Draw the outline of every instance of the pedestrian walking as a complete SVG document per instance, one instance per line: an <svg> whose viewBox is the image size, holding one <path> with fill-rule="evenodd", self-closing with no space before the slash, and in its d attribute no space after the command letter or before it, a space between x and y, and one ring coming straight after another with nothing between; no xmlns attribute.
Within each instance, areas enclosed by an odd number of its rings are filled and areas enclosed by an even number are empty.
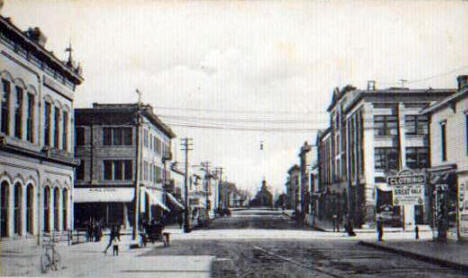
<svg viewBox="0 0 468 278"><path fill-rule="evenodd" d="M92 241L93 235L93 227L91 222L87 223L87 241L90 242Z"/></svg>
<svg viewBox="0 0 468 278"><path fill-rule="evenodd" d="M177 221L178 219L179 228L182 229L183 225L183 215L181 211L178 215Z"/></svg>
<svg viewBox="0 0 468 278"><path fill-rule="evenodd" d="M384 234L383 227L383 220L379 217L377 220L377 226L378 242L383 241L383 232Z"/></svg>
<svg viewBox="0 0 468 278"><path fill-rule="evenodd" d="M116 237L115 236L112 242L113 246L113 256L118 256L119 254L119 239Z"/></svg>
<svg viewBox="0 0 468 278"><path fill-rule="evenodd" d="M338 219L337 214L333 214L332 218L333 232L337 232L340 230L337 230L337 223Z"/></svg>
<svg viewBox="0 0 468 278"><path fill-rule="evenodd" d="M417 225L415 228L415 239L418 240L419 240L419 228Z"/></svg>
<svg viewBox="0 0 468 278"><path fill-rule="evenodd" d="M109 240L108 244L103 252L105 255L107 252L108 248L112 245L114 238L118 237L117 236L117 228L116 226L112 226L110 231Z"/></svg>

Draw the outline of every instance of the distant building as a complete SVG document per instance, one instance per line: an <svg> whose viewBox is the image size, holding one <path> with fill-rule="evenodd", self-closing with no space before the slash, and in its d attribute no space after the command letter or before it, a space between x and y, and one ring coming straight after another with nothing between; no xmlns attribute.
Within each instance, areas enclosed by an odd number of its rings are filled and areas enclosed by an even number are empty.
<svg viewBox="0 0 468 278"><path fill-rule="evenodd" d="M299 185L300 191L300 216L302 221L308 222L310 218L310 199L311 187L310 189L311 181L310 182L311 174L311 170L312 154L316 152L312 152L312 146L306 141L300 149L299 155L300 181Z"/></svg>
<svg viewBox="0 0 468 278"><path fill-rule="evenodd" d="M329 210L322 213L327 216L337 214L344 216L348 214L356 226L374 225L376 213L381 213L381 210L391 208L393 217L390 225L402 225L409 230L416 224L427 223L428 219L425 213L430 209L427 201L413 206L392 206L392 189L387 184L386 178L391 175L395 175L398 171L407 168L420 171L429 167L428 129L428 117L419 114L420 110L433 102L438 101L453 94L456 90L448 89L419 89L393 88L377 90L374 82L369 82L368 90L361 90L349 85L343 88L334 90L332 100L327 110L330 116L330 129L321 135L319 153L320 186L324 195L320 200L327 205L320 205Z"/></svg>
<svg viewBox="0 0 468 278"><path fill-rule="evenodd" d="M13 24L10 18L0 17L0 91L1 97L0 110L0 185L1 189L0 216L0 237L23 238L45 232L62 232L73 228L73 213L72 200L74 177L74 168L78 164L74 158L73 137L74 132L73 125L74 120L73 105L75 90L83 81L80 68L76 66L70 54L68 61L61 61L51 52L45 49L46 38L38 27L23 31Z"/></svg>
<svg viewBox="0 0 468 278"><path fill-rule="evenodd" d="M288 171L288 179L286 185L286 191L288 202L288 208L293 210L297 213L299 212L301 196L300 193L300 170L299 166L295 163Z"/></svg>
<svg viewBox="0 0 468 278"><path fill-rule="evenodd" d="M430 159L431 163L429 171L430 175L428 190L431 202L433 221L441 237L464 239L468 239L468 113L468 76L464 75L458 77L458 91L454 94L441 100L422 111L422 115L428 115L430 120L430 133L431 154Z"/></svg>
<svg viewBox="0 0 468 278"><path fill-rule="evenodd" d="M133 104L100 104L94 103L92 108L75 109L76 135L76 158L80 160L80 165L76 171L75 195L74 197L76 225L84 225L92 221L96 221L105 225L118 224L132 227L136 216L140 224L143 220L160 219L164 211L169 211L164 201L164 184L170 181L169 173L170 165L166 165L171 157L171 141L175 136L171 129L154 114L151 105ZM135 215L135 207L139 211Z"/></svg>
<svg viewBox="0 0 468 278"><path fill-rule="evenodd" d="M262 185L260 189L256 194L254 198L255 199L251 199L250 206L257 207L272 207L273 205L273 196L268 187L265 180L262 180Z"/></svg>

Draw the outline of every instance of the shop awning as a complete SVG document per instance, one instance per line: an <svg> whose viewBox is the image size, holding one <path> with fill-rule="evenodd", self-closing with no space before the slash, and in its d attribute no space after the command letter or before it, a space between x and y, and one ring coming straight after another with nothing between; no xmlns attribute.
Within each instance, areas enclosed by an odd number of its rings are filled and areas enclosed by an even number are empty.
<svg viewBox="0 0 468 278"><path fill-rule="evenodd" d="M182 209L185 209L184 205L181 204L171 193L167 193L167 197L168 197L167 199L175 205Z"/></svg>
<svg viewBox="0 0 468 278"><path fill-rule="evenodd" d="M203 209L207 208L203 205L201 204L197 204L195 205L191 205L191 208L194 209Z"/></svg>
<svg viewBox="0 0 468 278"><path fill-rule="evenodd" d="M97 203L102 202L106 203L113 202L119 202L123 203L128 202L132 202L134 199L134 188L75 188L73 192L73 203Z"/></svg>
<svg viewBox="0 0 468 278"><path fill-rule="evenodd" d="M152 206L158 206L162 208L162 209L167 211L170 212L170 209L166 206L163 203L156 195L146 188L144 188L144 190L148 195L150 197L150 201Z"/></svg>
<svg viewBox="0 0 468 278"><path fill-rule="evenodd" d="M392 187L391 187L386 183L380 183L375 185L377 189L379 189L381 191L388 192L393 190Z"/></svg>

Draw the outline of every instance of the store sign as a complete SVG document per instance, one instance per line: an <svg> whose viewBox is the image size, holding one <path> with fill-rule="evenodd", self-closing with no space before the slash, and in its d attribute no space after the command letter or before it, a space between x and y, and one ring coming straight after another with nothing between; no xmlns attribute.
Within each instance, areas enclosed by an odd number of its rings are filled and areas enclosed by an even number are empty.
<svg viewBox="0 0 468 278"><path fill-rule="evenodd" d="M425 175L415 174L417 175L403 175L391 176L386 179L389 185L393 190L393 206L406 205L422 205L424 196L424 188L426 181Z"/></svg>
<svg viewBox="0 0 468 278"><path fill-rule="evenodd" d="M468 238L468 200L467 196L468 192L468 187L464 184L460 184L459 191L459 198L460 228L461 237Z"/></svg>

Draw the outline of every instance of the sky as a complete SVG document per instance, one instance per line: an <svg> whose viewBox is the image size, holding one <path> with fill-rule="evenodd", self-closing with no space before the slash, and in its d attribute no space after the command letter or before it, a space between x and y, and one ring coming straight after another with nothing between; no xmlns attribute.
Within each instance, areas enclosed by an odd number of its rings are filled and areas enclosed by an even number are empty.
<svg viewBox="0 0 468 278"><path fill-rule="evenodd" d="M455 88L457 74L468 73L468 1L280 1L121 1L6 0L1 15L11 17L14 23L22 29L38 25L48 38L46 48L64 60L66 56L64 50L71 40L74 59L82 65L85 82L76 90L75 107L89 107L94 103L137 102L136 88L143 92L142 101L153 105L154 111L178 134L173 143L176 160L183 162L179 138L193 137L194 150L190 154L190 162L196 166L202 161L210 161L212 166L223 167L228 180L236 183L238 187L254 191L259 189L263 176L275 192L283 192L288 169L298 161L299 147L306 141L315 143L316 130L327 127L327 109L334 88L350 84L365 89L368 80L376 80L378 89L399 85L401 79L407 80L405 86L412 88Z"/></svg>

